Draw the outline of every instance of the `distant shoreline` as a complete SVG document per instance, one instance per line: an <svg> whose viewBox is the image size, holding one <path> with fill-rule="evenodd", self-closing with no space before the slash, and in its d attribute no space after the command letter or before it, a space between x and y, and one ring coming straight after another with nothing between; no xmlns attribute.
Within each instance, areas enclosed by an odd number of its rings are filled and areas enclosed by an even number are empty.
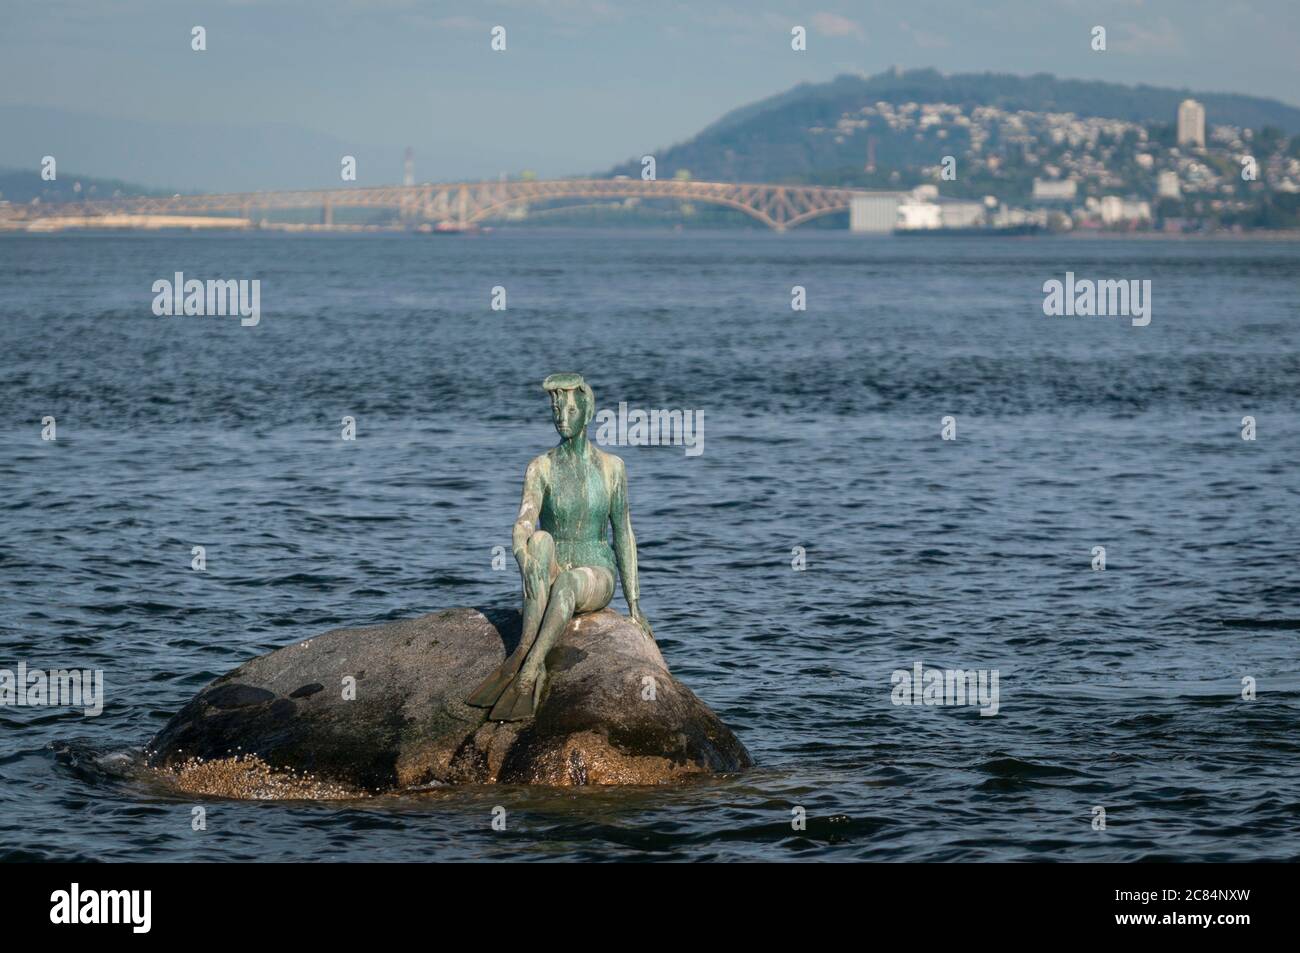
<svg viewBox="0 0 1300 953"><path fill-rule="evenodd" d="M218 219L186 219L184 224L175 224L160 217L146 224L112 227L96 227L84 219L32 228L31 223L0 220L0 235L49 236L63 234L88 235L164 234L243 234L317 236L326 235L411 235L425 238L429 236L405 228L385 225L280 223L249 227ZM1059 239L1075 241L1137 240L1158 241L1300 241L1300 229L1269 229L1175 233L1159 231L1105 231L1088 229L1024 235L993 235L983 232L966 235L951 231L929 237L951 240L1037 241ZM470 238L493 233L598 232L700 234L775 234L764 228L684 228L667 225L626 226L584 225L524 225L512 223L492 226L461 235L449 234L444 238ZM896 239L894 235L854 233L846 229L811 228L804 231L792 230L783 235L849 236L873 241ZM907 236L908 241L927 236L922 232Z"/></svg>
<svg viewBox="0 0 1300 953"><path fill-rule="evenodd" d="M1058 233L1059 237L1086 240L1113 238L1123 238L1182 241L1213 240L1300 241L1300 229L1259 229L1257 230L1172 233L1157 231L1112 232L1086 231L1077 231Z"/></svg>

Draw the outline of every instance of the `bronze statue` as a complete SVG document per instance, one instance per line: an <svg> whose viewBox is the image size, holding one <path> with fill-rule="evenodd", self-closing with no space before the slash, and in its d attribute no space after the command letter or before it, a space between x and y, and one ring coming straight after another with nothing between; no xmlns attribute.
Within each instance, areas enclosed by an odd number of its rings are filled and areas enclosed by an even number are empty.
<svg viewBox="0 0 1300 953"><path fill-rule="evenodd" d="M527 467L520 510L513 529L513 550L522 574L524 593L521 640L516 650L465 700L471 705L490 708L490 720L512 721L530 718L539 706L546 679L545 658L574 614L598 611L608 605L614 595L616 563L630 614L648 636L654 635L639 605L636 547L629 510L625 467L622 459L592 446L585 431L595 413L594 393L578 373L548 375L541 386L550 394L554 426L562 439L559 445L534 459ZM612 529L613 548L608 541L607 525Z"/></svg>

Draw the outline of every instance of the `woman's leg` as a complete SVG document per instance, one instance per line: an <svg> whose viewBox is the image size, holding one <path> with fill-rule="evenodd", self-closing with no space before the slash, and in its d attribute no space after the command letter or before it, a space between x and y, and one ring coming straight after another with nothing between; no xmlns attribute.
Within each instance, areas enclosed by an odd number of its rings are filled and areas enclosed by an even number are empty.
<svg viewBox="0 0 1300 953"><path fill-rule="evenodd" d="M514 683L491 713L490 717L506 720L518 720L532 715L540 698L546 675L545 659L574 614L594 611L606 607L612 598L614 589L614 574L605 567L581 567L559 573L552 586L540 630Z"/></svg>
<svg viewBox="0 0 1300 953"><path fill-rule="evenodd" d="M555 544L552 535L544 530L536 530L526 541L527 561L524 600L522 614L522 629L519 649L526 655L536 637L548 605L552 587L559 573L555 555ZM529 598L530 588L533 595Z"/></svg>
<svg viewBox="0 0 1300 953"><path fill-rule="evenodd" d="M526 541L525 577L521 637L518 646L503 662L466 700L467 704L482 707L494 706L515 677L534 642L546 613L553 584L559 572L555 557L555 545L552 536L544 530L537 530Z"/></svg>
<svg viewBox="0 0 1300 953"><path fill-rule="evenodd" d="M560 573L552 587L548 607L538 636L521 670L521 676L533 680L544 668L545 658L574 614L595 611L605 607L613 597L613 574L603 567L581 567Z"/></svg>

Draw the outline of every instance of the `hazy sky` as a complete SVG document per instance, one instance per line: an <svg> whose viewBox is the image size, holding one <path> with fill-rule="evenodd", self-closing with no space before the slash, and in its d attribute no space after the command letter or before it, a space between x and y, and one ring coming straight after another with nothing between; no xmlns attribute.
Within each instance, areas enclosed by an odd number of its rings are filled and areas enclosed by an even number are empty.
<svg viewBox="0 0 1300 953"><path fill-rule="evenodd" d="M421 143L420 179L460 174L472 164L484 175L530 167L546 175L590 171L688 137L728 110L804 81L824 81L841 72L875 73L893 64L961 71L1053 72L1064 76L1258 94L1300 104L1300 1L1212 2L1205 0L914 0L720 3L661 0L513 0L509 2L430 2L415 0L0 0L0 104L51 107L118 119L246 125L288 123L341 139L386 146ZM1089 50L1089 30L1105 25L1110 47L1104 54ZM808 29L808 52L790 50L790 28L799 23ZM507 52L491 52L489 30L498 23L507 29ZM193 25L207 28L207 52L189 49Z"/></svg>

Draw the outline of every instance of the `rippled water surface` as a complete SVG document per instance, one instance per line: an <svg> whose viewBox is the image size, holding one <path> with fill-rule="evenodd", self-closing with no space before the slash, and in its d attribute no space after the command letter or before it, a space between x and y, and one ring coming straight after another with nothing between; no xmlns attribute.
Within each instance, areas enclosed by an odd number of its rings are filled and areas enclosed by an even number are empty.
<svg viewBox="0 0 1300 953"><path fill-rule="evenodd" d="M0 666L103 668L109 701L97 719L63 709L0 708L0 855L23 858L220 860L643 859L1101 860L1300 859L1300 414L1300 244L1252 242L869 240L841 234L535 231L478 236L64 235L0 239ZM688 458L679 447L625 448L647 609L671 669L734 728L760 765L749 774L654 790L450 789L381 803L207 803L207 830L191 830L191 803L117 770L201 686L252 656L332 628L517 599L518 574L492 571L492 547L508 544L525 462L555 442L540 378L566 368L585 373L601 405L702 410L705 452ZM1071 270L1081 277L1151 279L1153 321L1043 317L1041 283ZM235 318L153 317L151 284L178 271L195 278L260 278L262 323L246 329ZM891 672L924 666L998 670L1000 711L891 705ZM192 546L207 547L208 572L190 570ZM791 311L791 286L807 288L808 311ZM356 417L358 441L339 440L343 415ZM57 418L57 442L39 439L43 416ZM495 285L508 289L508 311L488 307ZM508 831L489 827L496 804L508 808ZM956 417L957 440L939 438L945 415ZM1257 419L1258 440L1240 438L1245 415ZM1091 569L1093 546L1106 547L1106 570ZM791 830L792 808L806 809L807 830ZM807 571L791 569L793 547L805 547Z"/></svg>

